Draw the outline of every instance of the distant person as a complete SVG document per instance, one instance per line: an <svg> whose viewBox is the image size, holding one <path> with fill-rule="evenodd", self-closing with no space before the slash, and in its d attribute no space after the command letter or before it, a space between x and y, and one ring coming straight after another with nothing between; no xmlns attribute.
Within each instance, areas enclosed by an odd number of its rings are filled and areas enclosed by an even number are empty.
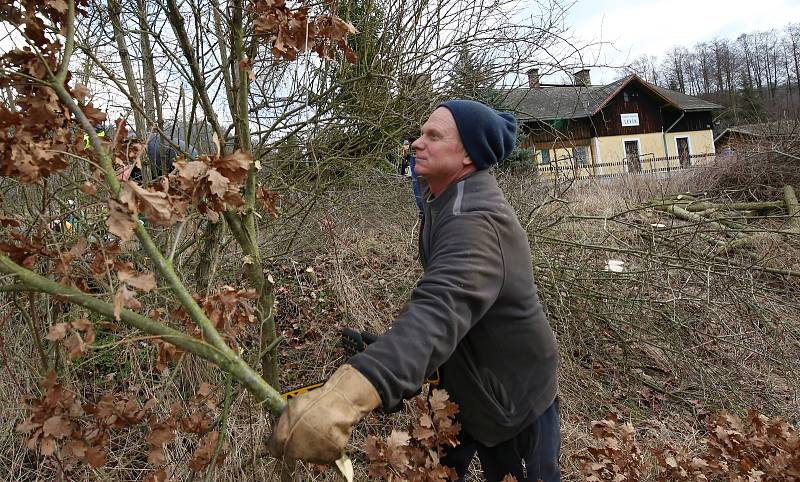
<svg viewBox="0 0 800 482"><path fill-rule="evenodd" d="M418 215L420 222L424 222L424 213L421 189L418 177L415 171L416 158L412 150L411 151L412 138L407 138L403 143L402 150L402 155L408 165L409 176L411 177L412 189L418 210Z"/></svg>

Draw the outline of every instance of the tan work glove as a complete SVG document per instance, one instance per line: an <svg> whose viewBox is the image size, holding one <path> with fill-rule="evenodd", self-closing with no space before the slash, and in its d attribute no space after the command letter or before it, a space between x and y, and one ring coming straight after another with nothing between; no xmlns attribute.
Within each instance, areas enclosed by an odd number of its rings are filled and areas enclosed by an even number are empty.
<svg viewBox="0 0 800 482"><path fill-rule="evenodd" d="M381 404L381 400L375 388L360 372L350 365L346 364L337 370L323 386L313 391L290 400L268 442L269 451L278 458L300 459L316 463L329 464L340 458L351 435L353 427L358 421Z"/></svg>

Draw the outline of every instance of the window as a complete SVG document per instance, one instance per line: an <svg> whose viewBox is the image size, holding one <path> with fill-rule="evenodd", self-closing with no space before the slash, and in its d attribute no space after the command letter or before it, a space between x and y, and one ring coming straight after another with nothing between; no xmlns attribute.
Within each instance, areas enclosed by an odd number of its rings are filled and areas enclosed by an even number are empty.
<svg viewBox="0 0 800 482"><path fill-rule="evenodd" d="M547 149L542 149L541 152L541 164L545 165L550 164L551 160L550 155L550 151Z"/></svg>
<svg viewBox="0 0 800 482"><path fill-rule="evenodd" d="M587 146L577 146L573 148L573 155L575 159L576 166L586 166L588 163L588 151Z"/></svg>

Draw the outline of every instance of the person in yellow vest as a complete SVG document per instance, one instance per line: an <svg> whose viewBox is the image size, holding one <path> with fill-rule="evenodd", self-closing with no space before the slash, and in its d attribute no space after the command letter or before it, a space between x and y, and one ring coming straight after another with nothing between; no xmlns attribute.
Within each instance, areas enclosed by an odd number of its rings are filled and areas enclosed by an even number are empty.
<svg viewBox="0 0 800 482"><path fill-rule="evenodd" d="M84 149L89 149L92 147L90 137L88 133L84 133L83 139L84 143ZM105 137L106 133L105 127L99 124L96 128L96 133L98 137Z"/></svg>

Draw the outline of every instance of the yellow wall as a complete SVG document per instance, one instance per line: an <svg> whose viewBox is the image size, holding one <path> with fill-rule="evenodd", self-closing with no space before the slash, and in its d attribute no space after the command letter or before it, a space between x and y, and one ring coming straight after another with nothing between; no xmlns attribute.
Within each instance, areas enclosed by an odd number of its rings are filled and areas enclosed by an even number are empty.
<svg viewBox="0 0 800 482"><path fill-rule="evenodd" d="M664 137L660 132L644 134L593 138L587 145L584 140L580 145L585 145L587 149L588 166L574 167L572 146L537 144L535 158L540 173L546 177L553 177L555 170L562 171L566 168L570 172L559 172L559 177L584 177L596 175L620 174L626 172L624 142L628 140L638 140L641 167L643 171L680 168L675 138L686 136L689 140L689 155L714 154L713 134L711 130L704 131L672 132L666 134L667 153L664 152ZM549 149L551 161L549 165L542 165L541 149ZM693 165L707 161L704 159L692 159ZM668 157L674 159L654 159Z"/></svg>
<svg viewBox="0 0 800 482"><path fill-rule="evenodd" d="M550 153L550 165L556 165L556 163L561 167L572 166L574 154L573 153L573 146L566 146L559 144L554 145L550 144L546 145L542 144L534 145L535 149L534 157L537 165L542 165L542 149L548 149ZM586 153L587 163L589 165L593 164L593 150L589 144L575 144L585 146L587 151Z"/></svg>

